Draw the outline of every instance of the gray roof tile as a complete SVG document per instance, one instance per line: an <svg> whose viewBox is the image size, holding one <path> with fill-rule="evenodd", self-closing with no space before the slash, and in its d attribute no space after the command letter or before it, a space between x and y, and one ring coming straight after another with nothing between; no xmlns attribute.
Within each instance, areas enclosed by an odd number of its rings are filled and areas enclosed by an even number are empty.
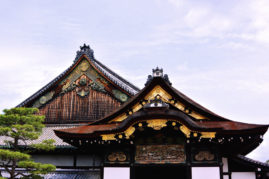
<svg viewBox="0 0 269 179"><path fill-rule="evenodd" d="M42 141L48 139L54 139L55 141L54 145L57 147L64 146L71 146L71 145L65 142L63 142L63 140L59 138L55 135L54 130L64 129L82 125L83 124L58 124L56 125L48 125L44 128L43 129L41 136L36 140L32 141L26 141L26 143L20 142L20 145L27 145L40 143ZM10 137L0 136L0 144L3 145L5 140L9 140L11 139Z"/></svg>

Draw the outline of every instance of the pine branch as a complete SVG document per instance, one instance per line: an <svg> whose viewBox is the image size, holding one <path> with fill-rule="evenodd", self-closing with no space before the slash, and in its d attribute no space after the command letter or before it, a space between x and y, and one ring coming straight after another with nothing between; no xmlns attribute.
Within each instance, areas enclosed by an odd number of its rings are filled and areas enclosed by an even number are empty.
<svg viewBox="0 0 269 179"><path fill-rule="evenodd" d="M12 173L11 172L8 167L8 165L7 165L2 162L1 165L4 169L5 167L5 169L8 173Z"/></svg>
<svg viewBox="0 0 269 179"><path fill-rule="evenodd" d="M40 174L45 174L53 171L57 168L54 165L37 163L29 160L31 156L25 153L27 152L20 152L21 150L19 143L22 142L27 146L27 140L32 141L36 139L41 135L42 129L45 126L41 123L44 121L44 116L39 116L35 115L39 110L35 108L13 108L8 110L4 110L4 114L0 114L0 136L4 136L12 138L10 140L6 140L5 143L11 146L13 150L6 150L0 149L0 160L8 162L1 163L6 171L10 174L10 178L14 178L20 176L29 177L33 176L34 178ZM46 140L38 144L30 145L34 148L40 150L53 150L55 146L53 144L55 140ZM29 176L24 173L16 170L17 167L26 169L30 174Z"/></svg>

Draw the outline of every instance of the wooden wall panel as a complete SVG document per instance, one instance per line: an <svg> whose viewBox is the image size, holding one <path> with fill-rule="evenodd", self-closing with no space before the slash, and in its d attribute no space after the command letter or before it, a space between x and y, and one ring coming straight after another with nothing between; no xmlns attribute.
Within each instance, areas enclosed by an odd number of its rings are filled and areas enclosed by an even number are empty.
<svg viewBox="0 0 269 179"><path fill-rule="evenodd" d="M89 95L84 97L79 96L74 90L58 96L44 106L40 108L40 114L44 115L46 116L45 123L69 123L87 121L94 121L99 119L118 108L121 104L120 102L114 99L109 95L104 93L91 90Z"/></svg>

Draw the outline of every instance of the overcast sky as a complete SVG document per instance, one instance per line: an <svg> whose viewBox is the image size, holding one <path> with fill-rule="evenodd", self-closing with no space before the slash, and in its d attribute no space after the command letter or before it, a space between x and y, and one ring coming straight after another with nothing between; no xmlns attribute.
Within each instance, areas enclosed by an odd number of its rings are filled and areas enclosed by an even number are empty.
<svg viewBox="0 0 269 179"><path fill-rule="evenodd" d="M48 0L44 1L32 0L0 0L0 91L0 109L14 107L49 82L72 64L79 46L85 43L89 44L94 51L97 59L142 89L148 75L155 66L162 67L169 76L173 86L194 100L218 114L233 120L249 123L268 124L269 108L269 62L268 58L269 46L269 1L265 0L255 1L251 0L237 1L227 0L223 1L215 0L154 0L116 1ZM263 161L269 160L269 133L264 136L264 141L257 150L251 153L249 157Z"/></svg>

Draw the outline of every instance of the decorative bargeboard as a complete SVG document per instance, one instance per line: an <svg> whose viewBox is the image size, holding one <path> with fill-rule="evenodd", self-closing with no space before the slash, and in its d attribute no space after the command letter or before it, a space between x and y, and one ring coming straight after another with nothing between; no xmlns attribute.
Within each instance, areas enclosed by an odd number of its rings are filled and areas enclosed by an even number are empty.
<svg viewBox="0 0 269 179"><path fill-rule="evenodd" d="M64 94L73 90L75 90L77 94L81 97L85 97L89 95L91 89L92 90L93 90L104 93L108 93L116 98L122 102L126 102L129 98L129 96L117 89L113 87L114 86L100 74L94 68L89 62L87 59L83 59L67 76L59 83L57 87L46 93L33 102L32 108L33 107L40 108L41 106L46 104L48 102L54 97L60 94Z"/></svg>

